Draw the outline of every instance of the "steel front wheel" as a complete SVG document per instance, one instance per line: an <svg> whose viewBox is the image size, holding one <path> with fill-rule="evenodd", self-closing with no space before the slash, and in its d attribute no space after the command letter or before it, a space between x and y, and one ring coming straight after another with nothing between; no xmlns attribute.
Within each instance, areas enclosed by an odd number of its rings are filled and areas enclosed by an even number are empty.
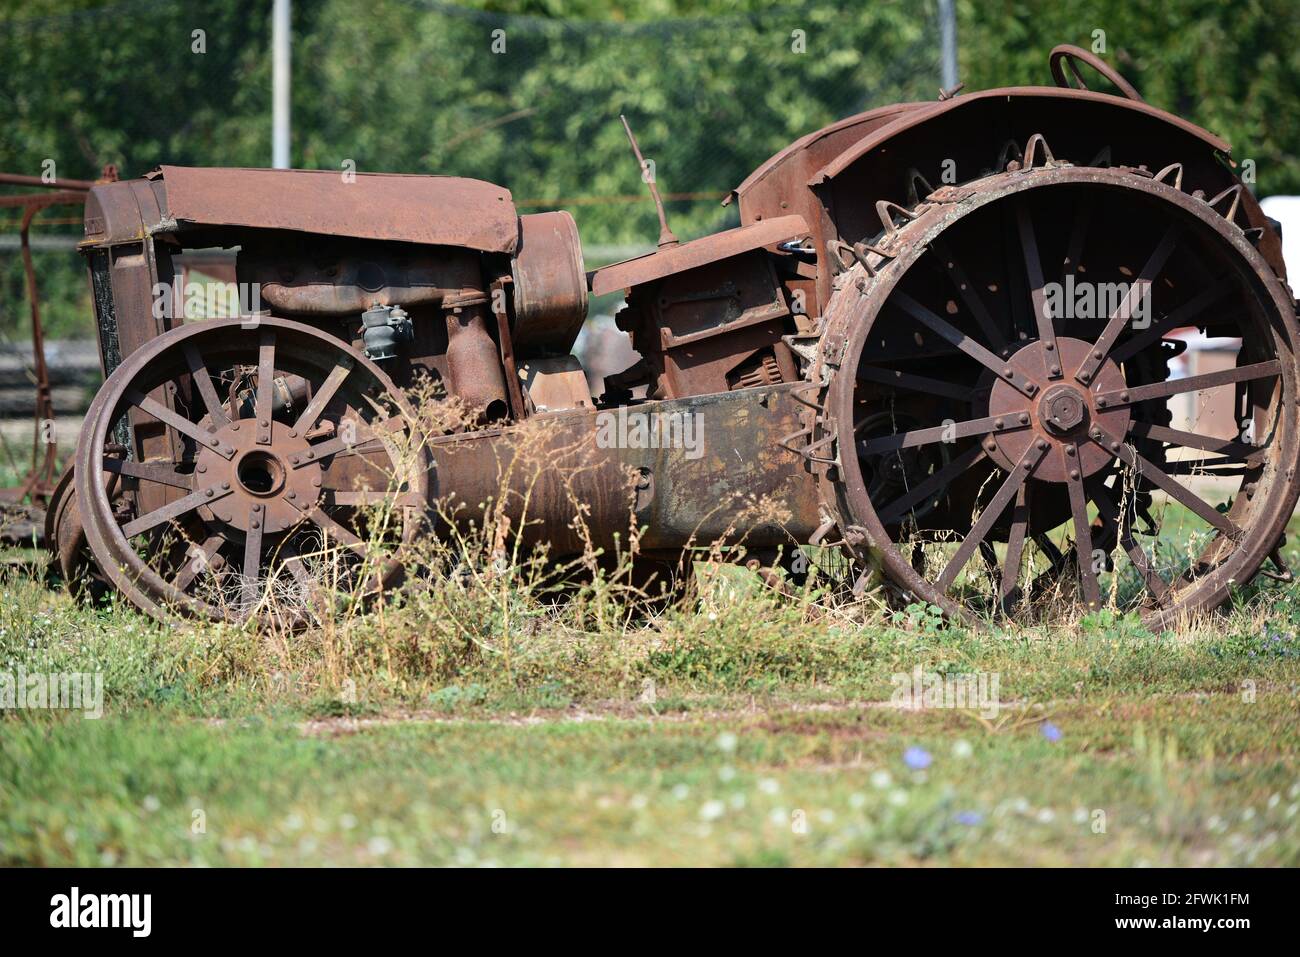
<svg viewBox="0 0 1300 957"><path fill-rule="evenodd" d="M109 378L95 401L78 444L75 487L90 548L102 573L137 606L159 617L174 611L189 616L239 621L250 617L298 624L328 610L332 598L374 592L400 574L399 549L418 533L428 492L428 454L418 443L412 410L384 372L348 345L306 325L276 318L210 320L173 329L131 355ZM85 480L106 473L117 477L123 494L112 502L103 483Z"/></svg>

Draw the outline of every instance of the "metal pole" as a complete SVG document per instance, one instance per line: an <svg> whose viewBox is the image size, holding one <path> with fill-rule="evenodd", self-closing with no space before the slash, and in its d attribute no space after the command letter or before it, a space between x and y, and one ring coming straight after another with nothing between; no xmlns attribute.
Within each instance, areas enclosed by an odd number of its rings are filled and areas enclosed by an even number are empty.
<svg viewBox="0 0 1300 957"><path fill-rule="evenodd" d="M273 149L272 166L278 169L287 169L290 165L290 59L291 55L290 24L291 0L274 0L272 34L273 78Z"/></svg>
<svg viewBox="0 0 1300 957"><path fill-rule="evenodd" d="M948 90L958 85L957 30L955 7L955 0L938 0L938 7L941 47L941 85L944 90Z"/></svg>

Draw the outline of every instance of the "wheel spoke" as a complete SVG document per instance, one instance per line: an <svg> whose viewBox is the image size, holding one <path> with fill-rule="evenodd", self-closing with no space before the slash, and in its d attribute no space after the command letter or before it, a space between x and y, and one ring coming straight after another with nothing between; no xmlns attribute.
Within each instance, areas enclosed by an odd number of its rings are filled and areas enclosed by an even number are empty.
<svg viewBox="0 0 1300 957"><path fill-rule="evenodd" d="M307 569L303 559L297 549L290 543L286 543L279 549L279 554L282 560L281 567L286 568L302 588L309 593L315 590L316 583Z"/></svg>
<svg viewBox="0 0 1300 957"><path fill-rule="evenodd" d="M1093 206L1085 204L1077 208L1064 262L1062 273L1062 285L1067 274L1078 273L1083 250L1091 220Z"/></svg>
<svg viewBox="0 0 1300 957"><path fill-rule="evenodd" d="M921 393L946 397L961 401L970 401L972 389L937 379L873 366L864 365L859 367L857 374L858 381L876 383Z"/></svg>
<svg viewBox="0 0 1300 957"><path fill-rule="evenodd" d="M309 447L310 456L304 456L296 463L291 463L295 469L332 456L341 457L347 455L362 454L385 450L382 441L371 433L363 437L358 433L350 443L342 436ZM404 422L399 418L393 417L379 424L379 432L396 432L404 428Z"/></svg>
<svg viewBox="0 0 1300 957"><path fill-rule="evenodd" d="M1017 491L1008 538L1007 548L1002 568L1000 582L1000 596L1004 609L1009 609L1019 593L1018 581L1029 521L1029 502L1031 486L1022 485Z"/></svg>
<svg viewBox="0 0 1300 957"><path fill-rule="evenodd" d="M1232 539L1236 540L1242 531L1234 522L1184 486L1158 466L1139 454L1130 446L1121 443L1107 432L1098 428L1092 435L1092 440L1115 455L1125 464L1163 490L1171 497Z"/></svg>
<svg viewBox="0 0 1300 957"><path fill-rule="evenodd" d="M1132 318L1134 309L1143 296L1148 295L1148 291L1176 246L1180 234L1176 224L1168 227L1160 241L1143 267L1139 275L1131 284L1127 293L1110 316L1106 326L1089 354L1075 373L1075 378L1082 383L1088 383L1111 351L1120 334Z"/></svg>
<svg viewBox="0 0 1300 957"><path fill-rule="evenodd" d="M254 504L250 509L245 542L241 587L242 604L249 614L259 599L261 590L261 562L264 533L263 510L260 504Z"/></svg>
<svg viewBox="0 0 1300 957"><path fill-rule="evenodd" d="M1178 430L1163 426L1137 420L1133 420L1129 427L1130 434L1176 445L1211 452L1221 453L1227 457L1221 461L1245 461L1262 454L1265 450L1261 447L1250 445L1232 440Z"/></svg>
<svg viewBox="0 0 1300 957"><path fill-rule="evenodd" d="M345 356L335 366L321 385L315 392L309 404L303 411L293 426L294 430L301 434L312 428L353 368L353 362Z"/></svg>
<svg viewBox="0 0 1300 957"><path fill-rule="evenodd" d="M1100 606L1100 593L1098 577L1094 565L1091 530L1087 507L1087 497L1084 491L1083 482L1077 469L1068 472L1067 485L1074 531L1076 558L1085 604L1094 609ZM1078 448L1076 444L1074 459L1078 459Z"/></svg>
<svg viewBox="0 0 1300 957"><path fill-rule="evenodd" d="M201 573L209 569L212 561L226 541L223 536L216 534L206 539L202 545L191 545L188 559L171 581L172 586L181 592L185 592Z"/></svg>
<svg viewBox="0 0 1300 957"><path fill-rule="evenodd" d="M352 532L337 522L324 511L318 504L304 514L326 534L336 539L347 548L363 557L367 556L367 549L364 542Z"/></svg>
<svg viewBox="0 0 1300 957"><path fill-rule="evenodd" d="M881 509L878 516L883 526L895 523L919 503L926 500L985 457L985 450L977 444L923 480L903 495Z"/></svg>
<svg viewBox="0 0 1300 957"><path fill-rule="evenodd" d="M1195 317L1219 301L1233 288L1233 283L1225 278L1172 311L1167 316L1116 347L1109 356L1113 362L1122 363L1173 330L1192 324Z"/></svg>
<svg viewBox="0 0 1300 957"><path fill-rule="evenodd" d="M932 241L929 248L943 263L959 294L967 308L973 315L991 347L1000 352L1004 350L1007 344L1005 338L997 327L987 307L959 263L949 255L946 247L937 241Z"/></svg>
<svg viewBox="0 0 1300 957"><path fill-rule="evenodd" d="M415 496L390 490L341 489L321 489L328 499L329 504L350 507L363 507L382 506L390 503L395 507L405 507L416 506L420 504Z"/></svg>
<svg viewBox="0 0 1300 957"><path fill-rule="evenodd" d="M1117 507L1103 483L1095 482L1091 489L1092 497L1103 519L1115 525L1118 540L1142 578L1146 586L1158 603L1163 603L1169 589L1167 585L1151 565L1144 550L1134 537L1130 523L1124 521Z"/></svg>
<svg viewBox="0 0 1300 957"><path fill-rule="evenodd" d="M220 428L228 424L230 420L223 404L218 397L209 372L194 341L187 341L183 348L192 379L199 391L214 427Z"/></svg>
<svg viewBox="0 0 1300 957"><path fill-rule="evenodd" d="M276 336L273 328L264 327L260 330L259 347L258 378L255 401L256 441L258 445L269 445L271 441L271 422L273 410L275 367L275 350Z"/></svg>
<svg viewBox="0 0 1300 957"><path fill-rule="evenodd" d="M1099 394L1096 399L1098 407L1110 408L1129 405L1189 392L1208 389L1237 382L1250 381L1280 375L1281 363L1275 359L1219 371L1128 388Z"/></svg>
<svg viewBox="0 0 1300 957"><path fill-rule="evenodd" d="M198 445L212 449L228 460L235 454L233 449L214 435L169 409L150 397L133 389L127 391L125 395L126 401L140 409L157 420L190 438Z"/></svg>
<svg viewBox="0 0 1300 957"><path fill-rule="evenodd" d="M1033 396L1037 391L1037 386L1008 366L994 354L932 311L897 288L890 296L890 300L952 345L991 371L1023 394Z"/></svg>
<svg viewBox="0 0 1300 957"><path fill-rule="evenodd" d="M1056 349L1056 338L1053 319L1048 308L1045 285L1035 233L1027 205L1023 202L1018 205L1016 213L1017 224L1031 300L1039 337L1054 360L1045 371L1051 379L1060 378L1062 374Z"/></svg>
<svg viewBox="0 0 1300 957"><path fill-rule="evenodd" d="M1029 419L1027 409L998 416L992 416L910 431L866 440L859 445L859 454L867 455L940 442L951 442L961 438L993 432L1004 433L1017 431L1028 427ZM862 422L856 428L861 429Z"/></svg>
<svg viewBox="0 0 1300 957"><path fill-rule="evenodd" d="M1025 483L1045 453L1045 445L1041 449L1036 442L1027 450L996 492L956 552L944 568L937 581L940 592L946 592L1004 511L1021 486Z"/></svg>
<svg viewBox="0 0 1300 957"><path fill-rule="evenodd" d="M172 462L138 462L117 458L113 456L105 456L102 463L104 471L127 476L141 480L187 490L193 489L193 479L191 475L179 473L172 466Z"/></svg>
<svg viewBox="0 0 1300 957"><path fill-rule="evenodd" d="M194 492L144 515L122 526L121 531L127 539L151 530L167 522L171 521L204 504L217 501L232 493L230 489L223 489L214 485Z"/></svg>

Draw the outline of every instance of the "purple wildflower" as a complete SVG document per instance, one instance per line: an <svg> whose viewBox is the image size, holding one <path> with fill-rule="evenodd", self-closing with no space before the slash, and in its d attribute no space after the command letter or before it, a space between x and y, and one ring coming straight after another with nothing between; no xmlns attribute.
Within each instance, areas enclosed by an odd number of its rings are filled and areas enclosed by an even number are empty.
<svg viewBox="0 0 1300 957"><path fill-rule="evenodd" d="M929 767L933 760L932 756L929 752L922 748L917 746L911 746L905 752L903 758L906 765L914 770L923 770Z"/></svg>

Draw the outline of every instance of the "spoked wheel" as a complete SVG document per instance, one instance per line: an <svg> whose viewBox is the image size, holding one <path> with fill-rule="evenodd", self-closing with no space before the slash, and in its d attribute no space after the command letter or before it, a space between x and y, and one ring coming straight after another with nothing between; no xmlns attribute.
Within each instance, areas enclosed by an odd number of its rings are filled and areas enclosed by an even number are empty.
<svg viewBox="0 0 1300 957"><path fill-rule="evenodd" d="M309 326L277 318L213 319L175 328L133 353L108 379L90 410L76 453L75 488L89 546L102 573L139 608L161 617L172 611L189 616L236 621L249 617L298 625L329 611L339 597L357 597L391 583L400 572L399 548L417 535L428 492L429 457L414 435L414 413L386 374L348 345ZM120 479L121 498L112 502L104 484L85 479L106 472Z"/></svg>
<svg viewBox="0 0 1300 957"><path fill-rule="evenodd" d="M1136 171L1058 166L993 175L931 197L902 227L894 225L841 276L828 309L821 357L825 434L835 440L838 464L828 472L827 497L850 544L875 551L904 596L936 604L952 615L979 617L1012 613L1024 620L1060 619L1103 604L1139 611L1151 623L1164 623L1225 601L1231 586L1247 583L1275 551L1297 498L1296 317L1288 293L1242 231L1205 201ZM1215 347L1180 378L1171 369L1190 336Z"/></svg>

